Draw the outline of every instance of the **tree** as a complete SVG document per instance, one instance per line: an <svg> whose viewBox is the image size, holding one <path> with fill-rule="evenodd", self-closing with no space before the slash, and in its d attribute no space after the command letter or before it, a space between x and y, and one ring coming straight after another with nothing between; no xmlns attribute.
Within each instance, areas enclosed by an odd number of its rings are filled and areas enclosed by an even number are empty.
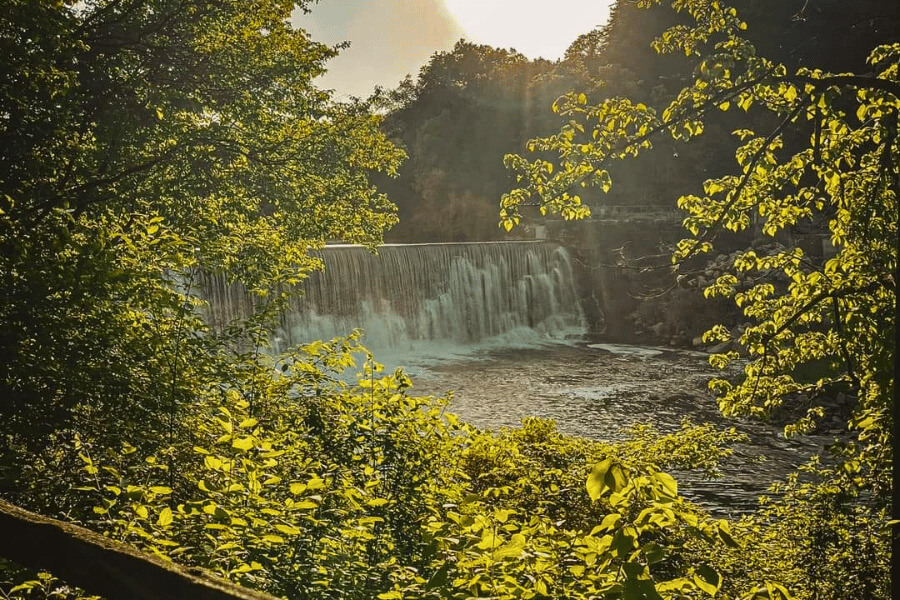
<svg viewBox="0 0 900 600"><path fill-rule="evenodd" d="M856 72L828 72L804 60L790 67L759 55L746 36L747 25L736 10L717 0L674 0L673 9L690 17L690 23L671 27L653 43L658 53L683 53L695 61L694 79L661 111L617 96L592 105L583 92L560 97L552 108L569 120L556 135L531 141L528 150L558 155L556 162L508 155L506 161L524 185L502 198L501 224L509 230L520 221L519 206L536 197L544 212L556 212L571 220L590 216L580 194L588 185L610 190L610 162L639 155L667 134L678 141L696 138L716 112L742 110L749 125L738 129L737 172L703 181L702 193L679 197L677 205L687 213L684 224L692 236L678 243L674 258L675 267L688 258L711 250L719 232L756 229L762 237L781 239L804 228L830 247L823 261L810 257L796 244L765 252L750 247L733 261L733 270L706 288L705 295L731 297L754 324L741 333L717 326L704 336L708 341L733 340L746 349L748 359L742 378L712 382L723 412L730 415L764 415L788 401L801 411L786 433L809 431L828 410L836 410L834 398L841 394L854 400L847 423L856 441L836 447L837 467L826 471L822 485L802 495L805 502L832 502L846 510L873 506L868 516L886 526L892 486L892 424L896 422L895 354L898 266L897 225L900 167L898 120L900 113L900 45L896 41L898 10L880 3L855 6L845 21L865 31L872 46L866 64ZM742 357L735 351L710 357L721 368ZM893 484L895 518L900 504Z"/></svg>
<svg viewBox="0 0 900 600"><path fill-rule="evenodd" d="M550 131L547 111L539 109L568 88L549 77L553 65L545 60L530 61L517 52L459 41L451 51L436 53L422 69L414 84L410 77L394 91L378 93L377 99L388 109L383 130L407 150L409 157L396 180L384 181L384 186L398 206L401 221L389 236L396 241L482 241L502 238L502 232L496 226L494 199L511 183L502 165L502 155L519 147L529 136Z"/></svg>
<svg viewBox="0 0 900 600"><path fill-rule="evenodd" d="M240 352L266 345L265 321L280 305L283 290L319 264L306 253L332 237L374 246L395 219L393 206L368 181L373 171L395 172L403 153L378 132L378 119L363 103L337 105L310 83L334 51L289 25L294 2L96 0L85 2L16 0L6 3L0 22L3 78L0 87L0 295L5 299L0 310L0 394L3 489L9 491L38 452L51 464L61 456L52 441L72 443L68 430L156 445L175 438L180 408L199 392L237 377ZM219 276L244 283L255 294L258 317L236 327L211 330L202 318L201 278Z"/></svg>

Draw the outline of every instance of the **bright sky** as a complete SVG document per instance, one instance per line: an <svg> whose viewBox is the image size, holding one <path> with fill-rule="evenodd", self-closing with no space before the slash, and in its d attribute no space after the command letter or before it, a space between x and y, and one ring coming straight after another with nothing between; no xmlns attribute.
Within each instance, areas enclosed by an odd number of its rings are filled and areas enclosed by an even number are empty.
<svg viewBox="0 0 900 600"><path fill-rule="evenodd" d="M576 37L606 22L612 0L319 0L308 15L295 13L293 23L309 31L314 39L331 44L349 40L352 46L329 63L329 73L318 83L323 87L335 90L338 98L349 95L368 96L377 84L389 88L394 87L408 74L415 76L433 53L450 49L459 38L503 48L514 48L530 58L559 59Z"/></svg>

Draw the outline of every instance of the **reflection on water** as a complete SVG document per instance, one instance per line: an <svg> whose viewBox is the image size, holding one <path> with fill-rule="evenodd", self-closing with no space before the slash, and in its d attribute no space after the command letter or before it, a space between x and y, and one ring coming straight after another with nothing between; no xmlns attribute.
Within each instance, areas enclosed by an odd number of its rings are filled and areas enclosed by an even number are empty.
<svg viewBox="0 0 900 600"><path fill-rule="evenodd" d="M453 390L452 410L472 424L485 429L518 426L525 417L534 416L555 420L561 432L595 439L614 440L625 438L624 429L632 424L653 423L661 433L676 431L685 416L695 423L707 422L735 427L751 439L734 447L734 456L722 467L723 478L708 482L691 473L679 474L685 495L715 512L741 512L755 508L756 498L813 454L822 453L825 445L833 442L833 436L809 436L798 439L784 439L779 428L762 423L726 420L721 415L705 383L716 374L702 353L618 345L555 345L537 348L491 351L466 360L452 360L414 369L414 393L441 395Z"/></svg>

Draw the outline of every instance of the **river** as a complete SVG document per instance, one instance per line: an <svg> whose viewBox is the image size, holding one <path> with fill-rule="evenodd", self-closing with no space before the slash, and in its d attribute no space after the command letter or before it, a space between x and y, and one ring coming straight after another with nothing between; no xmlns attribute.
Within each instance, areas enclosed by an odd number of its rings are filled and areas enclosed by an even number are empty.
<svg viewBox="0 0 900 600"><path fill-rule="evenodd" d="M581 342L588 325L579 304L573 266L565 248L553 242L500 242L486 243L384 245L376 256L359 246L331 245L320 252L326 269L305 281L302 294L283 315L272 341L276 350L298 343L331 338L359 326L367 332L364 342L389 369L402 364L414 378L414 393L439 396L454 391L451 409L473 425L486 429L518 426L526 416L554 419L562 433L609 441L621 439L625 428L636 423L653 423L662 433L677 430L683 418L738 428L750 441L734 445L734 455L722 466L723 478L709 482L692 473L678 473L685 495L718 513L753 510L758 495L832 441L835 435L785 439L777 427L757 422L725 422L705 384L715 375L704 354L670 349ZM256 300L244 289L221 274L201 275L202 297L210 302L206 317L216 329L250 314Z"/></svg>
<svg viewBox="0 0 900 600"><path fill-rule="evenodd" d="M757 497L812 455L825 452L825 447L834 441L835 435L816 435L785 439L779 427L757 421L724 419L706 385L715 374L704 353L672 349L580 342L477 352L467 358L408 361L413 378L413 394L442 395L453 390L451 409L466 421L484 430L518 426L524 417L535 416L554 420L562 433L609 441L625 438L624 429L633 424L653 423L661 433L676 431L685 417L696 423L712 423L725 427L734 426L750 440L733 445L733 456L722 465L722 478L708 481L696 473L677 473L684 495L716 514L737 514L755 509Z"/></svg>

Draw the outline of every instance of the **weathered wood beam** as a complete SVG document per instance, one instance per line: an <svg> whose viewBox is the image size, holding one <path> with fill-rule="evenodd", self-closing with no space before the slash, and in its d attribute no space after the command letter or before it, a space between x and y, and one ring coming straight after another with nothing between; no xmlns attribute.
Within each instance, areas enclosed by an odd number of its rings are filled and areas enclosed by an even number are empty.
<svg viewBox="0 0 900 600"><path fill-rule="evenodd" d="M29 512L0 499L0 555L22 566L48 571L65 582L111 600L163 600L167 598L206 600L276 600L274 596L249 590L225 581L211 578L150 555L143 554L123 543L104 537L84 528Z"/></svg>

